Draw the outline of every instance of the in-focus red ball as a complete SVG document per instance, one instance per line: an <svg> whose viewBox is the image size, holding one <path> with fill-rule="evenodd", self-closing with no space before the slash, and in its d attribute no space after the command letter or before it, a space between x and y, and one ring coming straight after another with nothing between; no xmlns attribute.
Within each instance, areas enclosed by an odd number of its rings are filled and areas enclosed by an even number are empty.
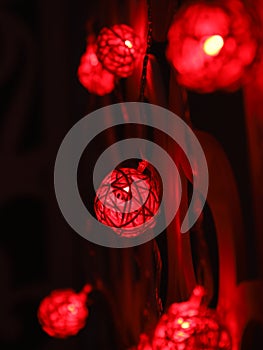
<svg viewBox="0 0 263 350"><path fill-rule="evenodd" d="M97 39L97 55L99 60L102 64L105 69L119 77L127 77L131 75L142 53L142 45L140 37L136 34L132 28L126 25L122 24L117 24L111 27L104 27L100 32Z"/></svg>
<svg viewBox="0 0 263 350"><path fill-rule="evenodd" d="M90 93L95 94L101 96L111 93L114 89L115 85L115 76L105 69L104 69L102 65L99 61L97 57L96 50L96 44L88 44L85 52L81 58L80 63L78 70L78 77L80 82Z"/></svg>
<svg viewBox="0 0 263 350"><path fill-rule="evenodd" d="M66 289L64 290L55 290L41 301L38 311L38 318L43 330L50 336L60 338L64 338L75 335L85 326L87 315L88 317L88 311L86 304L87 297L85 293L76 293L70 289Z"/></svg>
<svg viewBox="0 0 263 350"><path fill-rule="evenodd" d="M153 167L147 163L147 172L139 165L138 169L128 168L118 168L106 176L97 191L94 206L95 212L98 220L105 225L110 226L116 233L125 237L130 237L137 236L155 225L155 216L158 212L161 200L161 181L159 175Z"/></svg>
<svg viewBox="0 0 263 350"><path fill-rule="evenodd" d="M177 78L179 83L187 88L203 93L207 93L217 90L227 90L232 91L240 87L248 68L252 63L255 58L257 50L257 36L255 26L252 18L248 11L240 0L217 0L213 1L199 1L181 7L175 16L168 33L168 45L166 53L167 58L175 69L177 73Z"/></svg>

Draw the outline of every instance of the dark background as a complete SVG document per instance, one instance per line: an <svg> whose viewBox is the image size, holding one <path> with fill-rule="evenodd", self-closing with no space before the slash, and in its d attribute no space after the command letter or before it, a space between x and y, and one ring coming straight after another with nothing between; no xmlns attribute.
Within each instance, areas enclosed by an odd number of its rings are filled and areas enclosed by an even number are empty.
<svg viewBox="0 0 263 350"><path fill-rule="evenodd" d="M24 346L28 349L115 349L118 336L114 331L109 308L104 298L99 294L92 295L94 302L91 306L87 326L77 337L64 341L49 338L41 329L37 321L36 311L40 300L53 289L70 287L79 290L85 282L96 279L98 269L96 258L91 266L91 260L86 260L86 254L92 256L104 256L106 262L108 249L96 246L86 241L70 229L61 214L56 202L53 185L53 171L56 154L60 144L67 131L80 119L90 111L105 104L105 100L99 97L93 98L93 105L87 104L89 93L79 84L76 73L80 57L85 49L86 28L88 19L98 19L105 8L86 0L70 1L5 0L0 2L1 25L0 40L1 45L0 64L0 95L1 135L0 140L2 189L1 202L1 237L0 260L1 281L0 296L1 307L0 324L1 349L9 350ZM255 262L248 162L242 91L231 93L217 93L203 96L189 91L189 104L193 125L197 128L211 133L222 145L233 168L241 198L242 211L246 229L248 260L247 273L243 278L249 279L258 276ZM159 45L157 51L162 50L166 45ZM106 278L106 271L99 277ZM90 163L86 167L90 171Z"/></svg>

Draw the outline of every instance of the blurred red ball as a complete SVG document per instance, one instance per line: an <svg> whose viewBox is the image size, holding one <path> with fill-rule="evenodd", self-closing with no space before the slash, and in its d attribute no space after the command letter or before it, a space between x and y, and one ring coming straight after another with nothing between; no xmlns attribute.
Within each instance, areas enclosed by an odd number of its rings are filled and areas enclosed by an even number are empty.
<svg viewBox="0 0 263 350"><path fill-rule="evenodd" d="M55 290L41 301L38 311L38 319L44 331L50 336L60 338L64 338L75 335L85 326L87 315L88 317L88 310L86 306L87 295L83 293L76 294L72 289L65 289L63 290Z"/></svg>
<svg viewBox="0 0 263 350"><path fill-rule="evenodd" d="M219 318L215 310L206 308L205 306L200 305L202 294L198 294L198 286L194 291L189 301L179 303L175 303L170 306L167 312L162 316L157 325L154 334L152 342L153 350L161 350L165 349L174 350L209 350L213 349L222 350L232 350L232 343L230 334Z"/></svg>
<svg viewBox="0 0 263 350"><path fill-rule="evenodd" d="M114 90L115 84L115 76L105 69L104 69L102 65L97 58L96 49L97 48L96 44L88 44L85 52L81 58L80 63L78 70L78 78L81 83L90 93L95 94L101 96L108 94Z"/></svg>
<svg viewBox="0 0 263 350"><path fill-rule="evenodd" d="M147 167L148 173L144 173L144 169L140 169L126 168L118 168L106 176L97 191L94 206L95 212L98 220L105 225L110 226L117 234L127 237L137 236L155 225L155 216L158 212L161 199L161 182L159 175L153 167L148 164Z"/></svg>
<svg viewBox="0 0 263 350"><path fill-rule="evenodd" d="M102 64L105 69L119 77L127 77L131 75L138 61L138 59L142 53L142 45L140 37L136 34L132 28L126 25L122 24L116 25L110 27L106 27L102 28L97 39L97 55L99 60Z"/></svg>
<svg viewBox="0 0 263 350"><path fill-rule="evenodd" d="M239 88L247 68L252 63L255 58L257 50L257 37L253 20L248 11L240 0L216 0L212 2L206 1L200 1L190 4L181 7L175 16L168 33L168 45L166 54L168 59L176 70L178 82L185 87L204 93L211 92L217 90L234 90Z"/></svg>

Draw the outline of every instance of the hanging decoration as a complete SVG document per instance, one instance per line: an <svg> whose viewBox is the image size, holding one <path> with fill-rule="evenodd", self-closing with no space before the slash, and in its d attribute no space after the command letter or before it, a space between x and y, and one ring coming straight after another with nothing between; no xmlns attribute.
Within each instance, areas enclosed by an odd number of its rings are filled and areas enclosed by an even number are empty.
<svg viewBox="0 0 263 350"><path fill-rule="evenodd" d="M132 28L124 24L117 24L110 27L106 27L102 28L98 36L97 41L97 56L103 67L113 74L121 78L125 78L131 75L142 53L142 43L140 37L136 34Z"/></svg>
<svg viewBox="0 0 263 350"><path fill-rule="evenodd" d="M203 288L201 286L197 286L193 291L192 295L188 301L180 303L175 303L170 306L167 313L162 316L155 330L152 345L154 350L161 350L165 349L178 350L200 350L204 349L211 350L232 350L230 333L220 320L215 310L209 309L200 303L205 293Z"/></svg>
<svg viewBox="0 0 263 350"><path fill-rule="evenodd" d="M78 77L80 82L90 93L98 95L103 96L110 93L114 90L115 84L115 76L105 69L99 61L96 52L97 46L92 35L88 39L88 43L86 48L86 52L82 55L79 66L78 71Z"/></svg>
<svg viewBox="0 0 263 350"><path fill-rule="evenodd" d="M218 90L227 90L232 91L239 88L247 70L254 60L257 52L257 41L254 22L248 11L240 0L222 0L208 1L195 2L181 7L175 16L168 33L168 45L166 53L167 58L175 69L177 73L177 78L179 83L189 89L195 90L202 93L206 93Z"/></svg>
<svg viewBox="0 0 263 350"><path fill-rule="evenodd" d="M85 325L88 314L88 310L86 305L87 301L87 296L91 289L91 285L86 285L79 294L70 289L53 290L50 295L49 295L43 299L39 306L38 313L38 319L44 331L50 336L58 338L66 338L77 334Z"/></svg>
<svg viewBox="0 0 263 350"><path fill-rule="evenodd" d="M161 183L160 176L152 166L147 161L141 161L137 169L129 168L117 168L105 177L97 191L94 206L95 212L98 220L105 225L110 226L116 233L125 237L131 237L139 235L155 225L155 216L158 212L161 200Z"/></svg>

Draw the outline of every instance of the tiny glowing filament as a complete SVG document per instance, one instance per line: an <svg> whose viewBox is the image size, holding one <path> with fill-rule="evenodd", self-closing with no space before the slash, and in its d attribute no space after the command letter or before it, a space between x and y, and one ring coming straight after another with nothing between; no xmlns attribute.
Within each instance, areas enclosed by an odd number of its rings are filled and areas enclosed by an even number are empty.
<svg viewBox="0 0 263 350"><path fill-rule="evenodd" d="M133 46L130 40L125 40L125 45L129 48L131 49Z"/></svg>
<svg viewBox="0 0 263 350"><path fill-rule="evenodd" d="M183 322L183 318L178 318L177 322L178 324L182 324Z"/></svg>
<svg viewBox="0 0 263 350"><path fill-rule="evenodd" d="M128 193L130 189L130 187L128 186L122 189L124 190L124 191Z"/></svg>
<svg viewBox="0 0 263 350"><path fill-rule="evenodd" d="M188 322L183 322L181 325L182 328L184 329L188 329L190 327L190 323Z"/></svg>
<svg viewBox="0 0 263 350"><path fill-rule="evenodd" d="M219 35L213 35L206 39L203 45L203 49L206 54L210 56L214 56L218 55L220 51L224 45L224 41L222 37Z"/></svg>
<svg viewBox="0 0 263 350"><path fill-rule="evenodd" d="M70 304L69 306L68 304L68 309L72 314L76 314L77 311L75 305L74 304Z"/></svg>

